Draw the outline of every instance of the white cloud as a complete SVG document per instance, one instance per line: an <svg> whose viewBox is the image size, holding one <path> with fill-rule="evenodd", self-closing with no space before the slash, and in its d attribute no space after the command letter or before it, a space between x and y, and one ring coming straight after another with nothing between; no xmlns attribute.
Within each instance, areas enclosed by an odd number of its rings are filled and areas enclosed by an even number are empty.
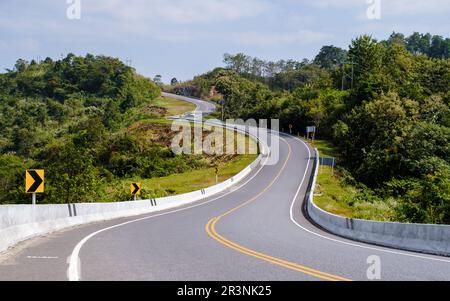
<svg viewBox="0 0 450 301"><path fill-rule="evenodd" d="M423 1L415 0L389 0L391 1L382 0L382 7L383 13L387 14L400 15L408 14L415 15L420 15L450 12L450 0L421 0Z"/></svg>
<svg viewBox="0 0 450 301"><path fill-rule="evenodd" d="M398 15L409 14L418 15L440 13L444 13L450 11L450 0L381 0L383 14ZM359 8L363 6L368 7L372 1L364 0L314 0L310 5L322 8L340 8L344 9Z"/></svg>
<svg viewBox="0 0 450 301"><path fill-rule="evenodd" d="M1 41L0 42L0 49L5 50L10 50L19 49L22 51L24 50L30 52L35 52L39 50L40 48L40 43L35 39L27 37L28 38L17 38L7 41L9 42Z"/></svg>
<svg viewBox="0 0 450 301"><path fill-rule="evenodd" d="M301 30L297 32L270 33L256 32L250 32L238 33L231 35L235 42L246 45L265 46L274 46L281 45L279 46L294 44L308 44L320 42L325 40L331 38L331 35L325 33L306 30Z"/></svg>
<svg viewBox="0 0 450 301"><path fill-rule="evenodd" d="M153 20L166 21L176 23L192 23L235 20L248 17L255 17L268 10L270 6L266 0L146 0L99 0L85 4L87 10L91 10L97 13L108 14L120 20Z"/></svg>
<svg viewBox="0 0 450 301"><path fill-rule="evenodd" d="M310 5L322 8L346 8L344 9L350 8L354 8L359 6L366 5L366 0L316 0L311 2L310 1Z"/></svg>

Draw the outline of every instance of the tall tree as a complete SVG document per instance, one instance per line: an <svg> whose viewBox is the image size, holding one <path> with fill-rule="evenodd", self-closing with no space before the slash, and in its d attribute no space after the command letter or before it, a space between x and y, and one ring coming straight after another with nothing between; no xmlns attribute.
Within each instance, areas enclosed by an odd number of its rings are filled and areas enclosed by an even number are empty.
<svg viewBox="0 0 450 301"><path fill-rule="evenodd" d="M153 82L157 84L158 85L162 85L162 76L158 74L159 75L157 75L153 78Z"/></svg>
<svg viewBox="0 0 450 301"><path fill-rule="evenodd" d="M223 60L227 68L236 72L239 74L245 73L249 73L250 69L250 62L251 58L243 53L239 53L235 55L227 54L225 54Z"/></svg>
<svg viewBox="0 0 450 301"><path fill-rule="evenodd" d="M333 69L338 66L342 64L346 61L347 57L347 51L338 47L332 46L323 46L320 51L318 55L315 57L314 62L315 63L326 69Z"/></svg>
<svg viewBox="0 0 450 301"><path fill-rule="evenodd" d="M375 40L371 36L363 35L352 41L349 51L349 57L354 69L353 76L354 86L357 104L363 100L369 100L384 91L383 83L384 81L384 76L382 72L383 63L384 47Z"/></svg>

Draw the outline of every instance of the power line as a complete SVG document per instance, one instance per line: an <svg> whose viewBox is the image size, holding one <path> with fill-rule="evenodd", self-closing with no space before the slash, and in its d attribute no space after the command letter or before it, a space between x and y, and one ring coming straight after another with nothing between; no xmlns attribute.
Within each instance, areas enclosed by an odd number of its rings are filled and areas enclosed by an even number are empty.
<svg viewBox="0 0 450 301"><path fill-rule="evenodd" d="M350 78L351 82L351 89L353 89L354 85L354 65L356 65L356 64L353 60L350 62L346 62L342 63L341 67L342 71L342 85L341 89L344 90L345 88L345 80L348 78ZM348 73L346 73L345 65L351 65L351 71Z"/></svg>

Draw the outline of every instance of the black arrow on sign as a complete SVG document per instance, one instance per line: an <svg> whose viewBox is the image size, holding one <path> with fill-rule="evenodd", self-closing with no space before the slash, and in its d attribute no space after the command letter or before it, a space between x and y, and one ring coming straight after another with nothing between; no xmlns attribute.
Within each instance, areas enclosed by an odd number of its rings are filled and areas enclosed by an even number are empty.
<svg viewBox="0 0 450 301"><path fill-rule="evenodd" d="M140 191L140 190L139 186L135 183L132 183L133 187L134 185L134 190L132 194L135 195Z"/></svg>
<svg viewBox="0 0 450 301"><path fill-rule="evenodd" d="M43 182L43 180L38 174L35 170L32 170L28 171L29 175L33 178L34 182L32 186L29 188L28 192L35 192L40 186Z"/></svg>

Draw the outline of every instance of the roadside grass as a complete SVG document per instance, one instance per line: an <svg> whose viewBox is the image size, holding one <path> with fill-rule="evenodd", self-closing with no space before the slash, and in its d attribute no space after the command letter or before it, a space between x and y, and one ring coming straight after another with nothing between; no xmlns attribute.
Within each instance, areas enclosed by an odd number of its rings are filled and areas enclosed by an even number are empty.
<svg viewBox="0 0 450 301"><path fill-rule="evenodd" d="M206 117L204 118L207 120L214 119L221 120L221 112L219 111L217 111L212 113Z"/></svg>
<svg viewBox="0 0 450 301"><path fill-rule="evenodd" d="M318 148L321 157L333 157L338 158L339 156L339 154L337 150L333 145L331 142L322 140L315 140L314 143L314 147Z"/></svg>
<svg viewBox="0 0 450 301"><path fill-rule="evenodd" d="M314 199L314 203L322 209L328 212L338 215L350 218L354 217L354 209L346 202L346 198L356 195L357 191L354 187L348 185L344 185L336 171L333 175L331 167L325 166L320 166L319 171Z"/></svg>
<svg viewBox="0 0 450 301"><path fill-rule="evenodd" d="M254 161L258 155L248 154L250 150L249 148L250 138L245 136L245 155L227 156L205 156L205 161L207 167L164 177L146 179L138 177L123 179L116 179L104 184L103 189L104 193L102 198L105 202L111 200L120 201L131 200L130 187L131 183L136 182L141 183L142 193L141 198L157 198L182 194L203 189L212 186L216 184L216 166L219 166L218 183L224 182L239 173ZM133 116L128 119L129 126L127 130L137 135L136 131L143 127L144 131L139 134L141 139L149 139L154 138L164 132L165 128L169 127L174 122L165 118L171 116L180 115L195 110L196 106L190 103L170 98L159 97L151 103L152 110L157 110L158 112L139 110L139 116ZM235 145L244 135L227 130L226 134L233 133L234 137ZM165 114L161 115L157 108L161 108L165 109ZM152 125L158 126L155 128L145 126ZM170 139L170 135L164 136ZM166 140L161 138L155 140ZM193 126L192 122L188 123Z"/></svg>
<svg viewBox="0 0 450 301"><path fill-rule="evenodd" d="M114 195L129 194L131 182L140 182L143 194L141 198L156 198L177 195L199 190L212 186L216 184L215 168L213 167L176 174L165 177L146 179L139 178L123 179L108 187L107 192L110 196ZM257 155L242 155L233 159L220 168L218 178L218 182L224 182L237 174L257 159ZM132 199L131 194L128 199Z"/></svg>
<svg viewBox="0 0 450 301"><path fill-rule="evenodd" d="M189 112L193 111L197 108L194 104L187 102L174 99L173 98L159 97L154 101L154 105L158 107L161 107L167 109L167 113L165 117L180 115Z"/></svg>
<svg viewBox="0 0 450 301"><path fill-rule="evenodd" d="M395 200L391 199L384 200L380 198L369 196L367 192L357 187L351 185L345 182L342 170L338 167L332 173L332 168L327 166L320 166L315 194L314 201L318 207L330 213L349 218L373 220L376 221L391 221L395 220L394 208L396 204ZM314 146L319 149L320 156L325 157L337 157L339 163L338 153L336 149L330 142L320 140L315 142Z"/></svg>

